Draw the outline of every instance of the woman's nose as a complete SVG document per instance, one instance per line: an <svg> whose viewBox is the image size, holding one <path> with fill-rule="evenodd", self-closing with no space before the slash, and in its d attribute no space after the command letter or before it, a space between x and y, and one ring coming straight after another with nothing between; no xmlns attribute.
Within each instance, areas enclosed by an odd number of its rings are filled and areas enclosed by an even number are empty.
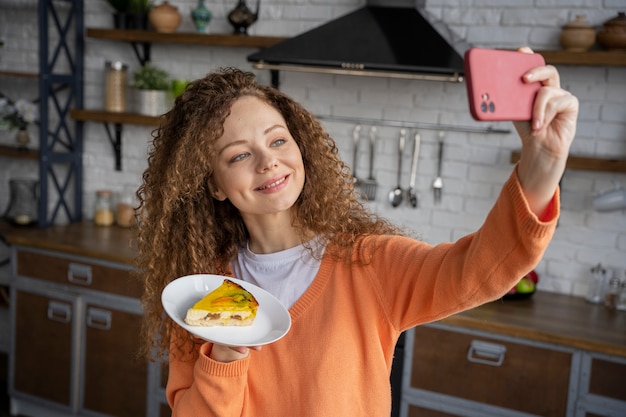
<svg viewBox="0 0 626 417"><path fill-rule="evenodd" d="M258 167L259 172L264 172L271 169L277 165L277 160L275 156L270 152L265 151L260 154L258 163Z"/></svg>

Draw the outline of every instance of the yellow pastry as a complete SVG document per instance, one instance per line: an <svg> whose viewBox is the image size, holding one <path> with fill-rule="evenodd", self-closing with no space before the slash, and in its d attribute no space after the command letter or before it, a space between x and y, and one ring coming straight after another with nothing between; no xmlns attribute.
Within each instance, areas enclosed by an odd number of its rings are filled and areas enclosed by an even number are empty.
<svg viewBox="0 0 626 417"><path fill-rule="evenodd" d="M197 326L251 326L257 314L258 307L258 303L252 294L236 283L227 279L226 278L220 286L208 294L188 309L185 319L186 324Z"/></svg>

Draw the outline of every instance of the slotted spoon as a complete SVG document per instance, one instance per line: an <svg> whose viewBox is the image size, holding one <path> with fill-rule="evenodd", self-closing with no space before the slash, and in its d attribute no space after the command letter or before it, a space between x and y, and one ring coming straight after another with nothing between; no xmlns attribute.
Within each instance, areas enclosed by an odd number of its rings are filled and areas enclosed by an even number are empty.
<svg viewBox="0 0 626 417"><path fill-rule="evenodd" d="M374 177L374 161L377 130L377 126L373 126L370 128L369 143L369 174L367 178L362 180L362 184L361 188L363 191L368 201L374 201L376 198L377 187L377 183Z"/></svg>

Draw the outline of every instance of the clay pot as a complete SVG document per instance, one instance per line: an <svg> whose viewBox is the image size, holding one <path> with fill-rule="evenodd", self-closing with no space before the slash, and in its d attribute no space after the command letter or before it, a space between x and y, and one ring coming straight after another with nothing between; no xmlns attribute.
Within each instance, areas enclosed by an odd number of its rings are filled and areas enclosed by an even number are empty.
<svg viewBox="0 0 626 417"><path fill-rule="evenodd" d="M626 14L623 12L618 12L618 16L607 21L603 25L597 36L598 42L604 49L613 50L626 50Z"/></svg>
<svg viewBox="0 0 626 417"><path fill-rule="evenodd" d="M565 50L573 52L582 52L587 51L590 47L594 45L596 38L596 34L595 30L587 21L584 15L577 15L575 20L563 26L559 37L559 41L561 45Z"/></svg>
<svg viewBox="0 0 626 417"><path fill-rule="evenodd" d="M166 33L172 33L176 31L181 22L182 18L181 14L178 11L177 7L170 5L166 0L160 5L152 8L148 16L150 24L152 25L157 32Z"/></svg>

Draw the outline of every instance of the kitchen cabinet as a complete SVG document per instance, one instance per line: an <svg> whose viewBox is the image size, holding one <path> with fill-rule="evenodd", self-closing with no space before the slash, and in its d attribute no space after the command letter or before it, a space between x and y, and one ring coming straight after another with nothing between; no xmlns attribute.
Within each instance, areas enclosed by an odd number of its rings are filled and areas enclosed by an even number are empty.
<svg viewBox="0 0 626 417"><path fill-rule="evenodd" d="M55 417L89 415L127 417L166 415L162 411L164 400L161 390L149 389L160 384L160 366L137 358L140 345L141 308L139 300L142 290L141 284L130 275L131 267L126 264L17 245L12 247L12 259L15 271L11 297L12 345L10 349L9 391L12 413L23 415L51 415Z"/></svg>
<svg viewBox="0 0 626 417"><path fill-rule="evenodd" d="M430 415L425 410L432 406L439 407L435 411L446 412L454 416L504 416L516 413L546 417L566 417L574 410L573 398L568 396L569 391L576 388L577 380L572 375L571 364L576 353L570 349L562 349L473 332L462 329L448 328L437 326L421 326L414 330L410 391L416 398L415 405L408 405L408 417ZM456 414L455 409L463 410Z"/></svg>
<svg viewBox="0 0 626 417"><path fill-rule="evenodd" d="M528 417L532 416L595 417L626 417L626 334L623 330L626 323L626 312L608 310L602 305L587 303L584 298L538 292L530 300L496 301L427 325L420 326L407 332L401 412L401 417Z"/></svg>

